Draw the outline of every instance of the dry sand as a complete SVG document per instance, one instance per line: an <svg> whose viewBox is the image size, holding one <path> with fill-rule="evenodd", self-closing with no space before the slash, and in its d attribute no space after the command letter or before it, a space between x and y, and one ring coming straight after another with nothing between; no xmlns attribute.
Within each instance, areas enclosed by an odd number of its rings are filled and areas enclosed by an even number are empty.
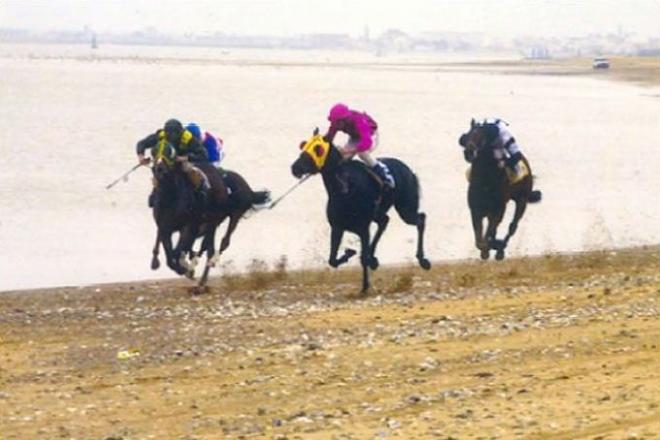
<svg viewBox="0 0 660 440"><path fill-rule="evenodd" d="M457 439L523 438L534 439L657 439L660 432L660 323L657 304L660 299L660 247L605 252L513 259L500 263L470 262L438 265L428 274L412 267L384 268L375 273L373 293L364 298L355 295L360 275L352 270L261 273L256 265L250 274L213 280L210 294L190 297L184 281L105 285L0 294L0 439L205 439L234 438L319 439L422 438Z"/></svg>

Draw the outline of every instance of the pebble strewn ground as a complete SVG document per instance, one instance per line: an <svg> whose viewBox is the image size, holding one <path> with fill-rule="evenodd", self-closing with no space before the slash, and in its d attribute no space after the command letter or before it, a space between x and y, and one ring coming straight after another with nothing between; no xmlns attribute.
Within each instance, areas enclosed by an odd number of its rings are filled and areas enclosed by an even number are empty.
<svg viewBox="0 0 660 440"><path fill-rule="evenodd" d="M351 270L293 273L284 270L213 280L210 293L190 297L185 280L0 293L0 439L214 439L221 438L346 439L384 438L491 439L495 438L618 439L660 438L660 247L481 263L438 264L427 274L415 268L382 268L374 274L374 289L366 298L356 294L360 274Z"/></svg>

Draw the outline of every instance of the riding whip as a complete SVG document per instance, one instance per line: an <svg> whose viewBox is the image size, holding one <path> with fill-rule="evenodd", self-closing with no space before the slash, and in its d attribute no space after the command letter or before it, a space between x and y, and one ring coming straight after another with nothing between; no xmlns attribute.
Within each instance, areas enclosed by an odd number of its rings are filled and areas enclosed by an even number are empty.
<svg viewBox="0 0 660 440"><path fill-rule="evenodd" d="M138 164L132 167L129 171L125 173L114 181L106 186L105 188L108 189L112 188L114 186L122 180L127 181L129 175L142 165L143 164L139 163Z"/></svg>
<svg viewBox="0 0 660 440"><path fill-rule="evenodd" d="M302 178L297 182L288 190L278 198L272 202L268 208L268 209L272 209L283 199L294 190L311 176L311 174L308 174Z"/></svg>

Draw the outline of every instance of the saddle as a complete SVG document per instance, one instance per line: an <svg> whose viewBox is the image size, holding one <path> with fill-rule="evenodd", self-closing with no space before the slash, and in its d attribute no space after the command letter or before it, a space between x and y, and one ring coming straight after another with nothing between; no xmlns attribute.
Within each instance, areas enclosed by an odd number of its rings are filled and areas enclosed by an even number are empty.
<svg viewBox="0 0 660 440"><path fill-rule="evenodd" d="M510 184L515 184L519 182L524 178L530 174L529 168L526 163L522 160L520 160L517 165L517 172L513 170L508 167L505 167L505 171ZM471 173L472 167L470 166L466 169L466 173L465 173L467 181L470 182L471 180Z"/></svg>
<svg viewBox="0 0 660 440"><path fill-rule="evenodd" d="M344 163L354 162L360 166L365 170L367 175L378 185L382 194L388 187L378 174L372 169L362 162L357 160L349 159L344 161ZM348 194L350 186L348 181L343 173L340 171L335 173L335 176L341 188L341 194Z"/></svg>
<svg viewBox="0 0 660 440"><path fill-rule="evenodd" d="M529 168L523 160L519 160L516 166L516 170L511 169L510 167L506 167L505 170L510 184L514 184L517 183L530 174Z"/></svg>

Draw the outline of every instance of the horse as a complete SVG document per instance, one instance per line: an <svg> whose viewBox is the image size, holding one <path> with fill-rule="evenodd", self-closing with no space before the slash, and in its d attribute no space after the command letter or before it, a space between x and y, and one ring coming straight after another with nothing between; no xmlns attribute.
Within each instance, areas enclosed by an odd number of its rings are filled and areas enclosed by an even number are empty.
<svg viewBox="0 0 660 440"><path fill-rule="evenodd" d="M461 136L460 144L464 147L464 159L471 164L471 168L468 172L469 183L467 196L475 239L475 245L480 251L481 258L485 260L489 258L491 249L496 251L495 259L500 260L504 259L505 251L509 241L516 231L519 223L525 212L528 203L535 203L541 201L542 191L533 190L533 177L528 159L524 155L519 163L523 170L523 177L517 176L512 179L496 158L491 147L488 143L484 125L472 119L469 131ZM507 235L501 240L496 239L497 229L503 218L509 200L514 200L515 206L514 216L509 226ZM483 218L489 219L485 234L483 232Z"/></svg>
<svg viewBox="0 0 660 440"><path fill-rule="evenodd" d="M385 188L383 182L369 169L362 162L355 160L344 161L338 149L319 134L317 128L311 139L300 144L301 153L291 166L293 177L300 178L305 175L320 173L328 196L326 215L331 228L331 248L328 262L331 267L335 268L347 262L356 252L351 249L346 249L343 255L337 259L339 247L345 231L356 234L361 241L362 293L366 293L370 286L368 269L378 269L379 262L375 255L377 245L389 222L388 212L393 205L400 217L407 224L416 226L418 235L416 257L420 266L427 271L431 268L431 264L424 254L423 245L426 215L419 211L420 186L417 177L405 163L395 158L381 158L392 174L396 184L394 189ZM370 243L370 226L373 221L377 224L377 231Z"/></svg>
<svg viewBox="0 0 660 440"><path fill-rule="evenodd" d="M157 196L153 208L153 215L158 229L152 256L151 269L156 270L160 265L158 257L159 247L162 242L166 257L167 265L178 274L194 278L194 269L185 262L185 255L200 256L206 251L207 261L204 272L197 287L203 287L207 280L210 268L215 264L222 253L229 247L232 235L243 215L251 208L256 208L270 201L270 191L253 191L244 178L238 173L231 171L224 171L224 176L211 164L201 163L195 164L207 177L211 186L211 192L218 184L218 179L223 179L223 183L230 189L231 193L227 203L219 205L210 200L205 203L194 196L194 189L178 163L167 159L174 157L174 151L166 148L156 159L153 171L157 184L156 192ZM215 247L215 231L228 217L229 223L220 245L217 255L214 255ZM201 248L196 253L191 250L197 237L203 237ZM180 232L178 244L173 249L171 237L174 232Z"/></svg>

